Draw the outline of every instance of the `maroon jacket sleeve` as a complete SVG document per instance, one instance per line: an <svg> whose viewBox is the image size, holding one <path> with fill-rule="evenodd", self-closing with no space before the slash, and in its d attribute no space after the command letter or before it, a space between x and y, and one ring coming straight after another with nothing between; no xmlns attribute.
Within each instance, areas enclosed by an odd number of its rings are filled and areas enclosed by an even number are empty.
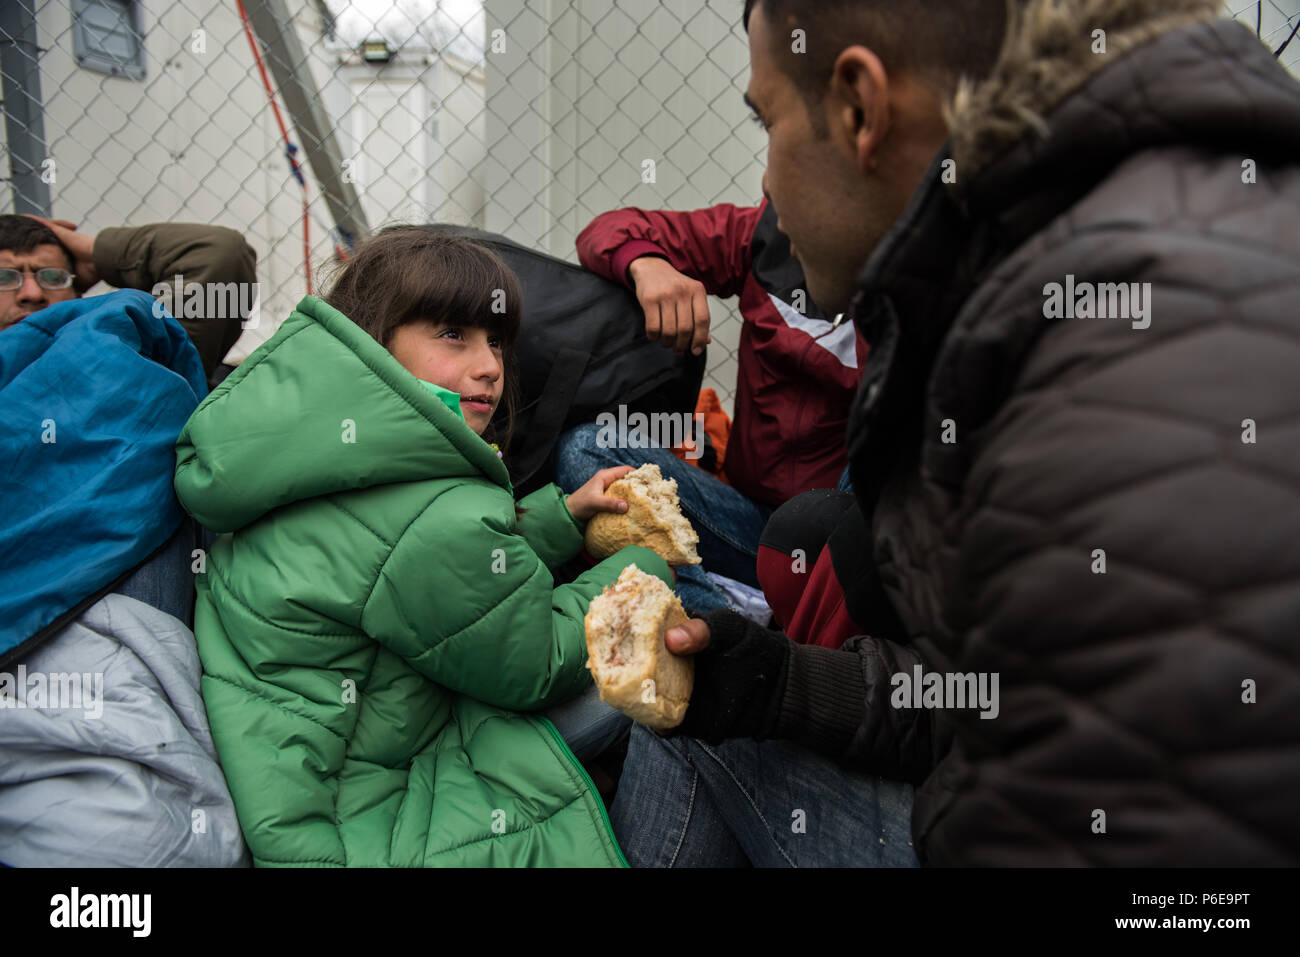
<svg viewBox="0 0 1300 957"><path fill-rule="evenodd" d="M579 258L584 267L605 277L631 287L626 271L633 260L646 255L658 256L667 260L680 272L703 283L710 294L724 298L740 294L750 270L750 251L753 234L763 211L763 206L745 207L725 204L689 212L653 211L629 208L604 213L591 222L576 239Z"/></svg>

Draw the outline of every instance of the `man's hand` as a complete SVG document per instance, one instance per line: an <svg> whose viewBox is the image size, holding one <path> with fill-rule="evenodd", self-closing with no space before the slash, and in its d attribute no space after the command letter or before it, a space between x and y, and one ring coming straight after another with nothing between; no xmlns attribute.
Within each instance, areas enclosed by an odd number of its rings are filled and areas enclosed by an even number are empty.
<svg viewBox="0 0 1300 957"><path fill-rule="evenodd" d="M689 348L694 355L700 355L711 341L709 330L710 321L706 291L703 283L685 276L665 260L656 256L645 256L633 261L627 270L634 283L636 295L645 313L647 339L656 340L682 354Z"/></svg>
<svg viewBox="0 0 1300 957"><path fill-rule="evenodd" d="M708 620L692 619L665 632L665 645L672 654L694 654L694 687L683 723L668 734L682 734L715 744L729 738L747 737L761 740L772 736L778 723L792 645L785 635L760 627L731 611L710 612Z"/></svg>
<svg viewBox="0 0 1300 957"><path fill-rule="evenodd" d="M24 214L49 228L73 259L74 289L80 295L98 282L98 277L94 264L93 252L95 237L77 232L75 223L65 220L52 220L30 214Z"/></svg>
<svg viewBox="0 0 1300 957"><path fill-rule="evenodd" d="M566 504L571 514L580 522L585 522L600 512L625 513L628 507L625 501L604 494L608 485L635 470L630 466L619 466L596 472L585 484L566 497Z"/></svg>
<svg viewBox="0 0 1300 957"><path fill-rule="evenodd" d="M697 654L709 646L711 637L708 623L701 619L695 618L668 630L665 635L665 645L670 652L680 656Z"/></svg>

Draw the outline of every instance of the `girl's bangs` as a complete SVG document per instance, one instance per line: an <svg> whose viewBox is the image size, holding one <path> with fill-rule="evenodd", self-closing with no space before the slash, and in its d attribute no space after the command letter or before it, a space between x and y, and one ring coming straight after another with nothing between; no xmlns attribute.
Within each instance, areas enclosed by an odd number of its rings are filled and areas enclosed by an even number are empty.
<svg viewBox="0 0 1300 957"><path fill-rule="evenodd" d="M403 271L400 299L410 306L401 311L407 319L421 318L440 324L482 329L500 336L510 345L517 337L521 320L522 304L518 280L490 248L461 239L454 247L430 248L419 267Z"/></svg>

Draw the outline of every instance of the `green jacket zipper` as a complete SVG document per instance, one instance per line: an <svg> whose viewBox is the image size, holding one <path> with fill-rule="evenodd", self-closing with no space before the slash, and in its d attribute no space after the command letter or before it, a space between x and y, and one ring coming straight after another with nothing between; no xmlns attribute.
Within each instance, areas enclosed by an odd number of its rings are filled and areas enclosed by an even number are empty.
<svg viewBox="0 0 1300 957"><path fill-rule="evenodd" d="M607 832L623 867L630 867L623 853L613 830L604 802L592 780L586 770L570 749L558 731L548 719L539 715L538 719L542 722L564 753L579 772L597 803Z"/></svg>

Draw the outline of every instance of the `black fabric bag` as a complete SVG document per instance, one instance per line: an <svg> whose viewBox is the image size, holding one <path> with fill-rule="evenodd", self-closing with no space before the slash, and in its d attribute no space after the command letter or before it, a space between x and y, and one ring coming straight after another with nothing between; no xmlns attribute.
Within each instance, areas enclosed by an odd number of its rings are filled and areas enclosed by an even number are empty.
<svg viewBox="0 0 1300 957"><path fill-rule="evenodd" d="M707 354L681 356L646 338L644 313L632 292L576 265L514 243L503 236L467 227L432 224L430 230L474 239L495 251L517 275L523 292L523 321L514 364L521 394L507 465L518 497L554 480L553 452L559 436L566 429L594 420L601 412L617 413L620 403L629 411L693 413L701 386ZM504 426L504 415L495 423Z"/></svg>

